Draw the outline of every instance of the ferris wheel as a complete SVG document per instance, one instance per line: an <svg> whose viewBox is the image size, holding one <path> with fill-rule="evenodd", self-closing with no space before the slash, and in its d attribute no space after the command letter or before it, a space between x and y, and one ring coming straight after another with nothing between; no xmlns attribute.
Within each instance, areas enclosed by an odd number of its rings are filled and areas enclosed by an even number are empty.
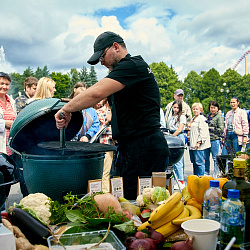
<svg viewBox="0 0 250 250"><path fill-rule="evenodd" d="M250 49L245 53L243 55L236 63L232 68L234 71L235 69L244 58L245 58L245 72L247 75L247 61L246 63L247 54L249 54L250 53Z"/></svg>

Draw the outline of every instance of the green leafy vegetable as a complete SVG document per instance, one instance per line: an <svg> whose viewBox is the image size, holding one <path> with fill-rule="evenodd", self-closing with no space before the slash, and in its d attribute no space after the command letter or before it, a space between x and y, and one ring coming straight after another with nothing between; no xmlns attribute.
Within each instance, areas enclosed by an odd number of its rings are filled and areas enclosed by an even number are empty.
<svg viewBox="0 0 250 250"><path fill-rule="evenodd" d="M30 209L32 208L25 207L22 205L18 204L14 202L13 206L16 208L20 208L31 215L33 217L43 224L43 225L47 226L47 223L42 220L37 214L35 211L36 210Z"/></svg>
<svg viewBox="0 0 250 250"><path fill-rule="evenodd" d="M154 203L158 203L159 202L167 199L166 188L157 186L154 189L153 196L152 194L152 199Z"/></svg>
<svg viewBox="0 0 250 250"><path fill-rule="evenodd" d="M64 198L65 202L64 204L60 204L59 202L50 200L50 208L51 216L50 218L51 224L57 224L65 222L73 222L77 223L80 222L86 227L96 225L102 223L102 222L121 223L128 220L128 218L120 212L117 215L111 207L105 215L99 211L99 209L94 199L94 195L101 193L97 193L90 196L85 197L81 199L77 198L77 196L72 196L71 194L67 194Z"/></svg>
<svg viewBox="0 0 250 250"><path fill-rule="evenodd" d="M86 221L85 216L80 212L82 211L74 210L68 210L64 213L66 213L66 217L70 220L69 221L75 222L79 222L86 223Z"/></svg>
<svg viewBox="0 0 250 250"><path fill-rule="evenodd" d="M133 221L131 220L126 222L125 222L121 224L114 225L113 227L117 229L126 233L128 233L135 232L135 228L136 228Z"/></svg>

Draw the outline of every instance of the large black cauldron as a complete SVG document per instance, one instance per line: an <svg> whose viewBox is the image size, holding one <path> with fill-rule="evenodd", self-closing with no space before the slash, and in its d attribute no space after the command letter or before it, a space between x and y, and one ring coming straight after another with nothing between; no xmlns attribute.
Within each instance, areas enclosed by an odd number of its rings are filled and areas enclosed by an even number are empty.
<svg viewBox="0 0 250 250"><path fill-rule="evenodd" d="M170 152L169 161L168 165L171 166L172 166L178 162L179 162L184 153L184 150L185 146L183 142L178 136L174 136L166 132L164 132L164 136L168 144L168 145Z"/></svg>
<svg viewBox="0 0 250 250"><path fill-rule="evenodd" d="M105 152L117 150L115 146L102 144L96 145L87 142L87 148L83 147L84 150L77 151L65 149L62 154L62 150L50 150L39 147L40 143L59 141L60 136L60 132L56 127L54 116L57 111L65 104L58 99L53 98L35 101L31 103L20 112L11 127L9 139L9 144L13 151L21 157L24 179L29 193L42 192L54 200L63 201L62 198L66 193L71 192L74 194L83 194L87 193L88 180L100 179L102 178L104 158ZM75 136L82 126L83 118L81 112L74 112L72 116L71 120L65 132L66 143ZM77 143L83 145L82 141ZM70 142L68 144L72 146Z"/></svg>

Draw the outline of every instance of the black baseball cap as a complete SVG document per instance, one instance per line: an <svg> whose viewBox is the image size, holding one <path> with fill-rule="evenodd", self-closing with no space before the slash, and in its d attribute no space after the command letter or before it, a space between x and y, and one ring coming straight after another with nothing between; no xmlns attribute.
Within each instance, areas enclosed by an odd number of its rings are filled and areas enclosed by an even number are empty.
<svg viewBox="0 0 250 250"><path fill-rule="evenodd" d="M124 42L123 38L117 34L109 31L108 31L99 35L96 39L94 45L94 53L91 57L87 62L92 65L94 65L98 63L99 61L99 59L104 52L106 48L110 46L115 42L119 43Z"/></svg>

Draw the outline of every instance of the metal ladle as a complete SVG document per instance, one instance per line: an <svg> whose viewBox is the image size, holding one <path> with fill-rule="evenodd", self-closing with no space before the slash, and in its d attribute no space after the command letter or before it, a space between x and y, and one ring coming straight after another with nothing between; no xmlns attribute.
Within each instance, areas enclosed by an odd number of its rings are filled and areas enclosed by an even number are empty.
<svg viewBox="0 0 250 250"><path fill-rule="evenodd" d="M64 126L61 130L60 128L60 147L62 150L62 155L64 155L64 150L66 147L66 142L65 144L66 139L65 132L65 128ZM61 112L60 115L60 119L65 119L66 116L64 112Z"/></svg>

